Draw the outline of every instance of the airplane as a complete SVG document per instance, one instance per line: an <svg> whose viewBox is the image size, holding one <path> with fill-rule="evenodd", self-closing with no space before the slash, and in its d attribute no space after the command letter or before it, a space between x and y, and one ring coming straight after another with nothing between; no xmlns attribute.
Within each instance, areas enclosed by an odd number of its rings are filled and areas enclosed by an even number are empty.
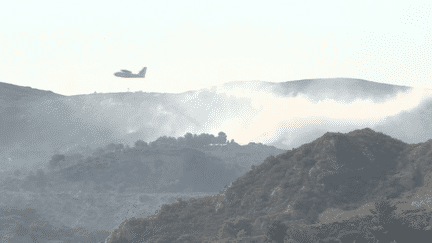
<svg viewBox="0 0 432 243"><path fill-rule="evenodd" d="M118 72L114 73L115 76L125 78L144 78L145 76L147 67L144 67L138 74L134 74L130 71L126 70L120 70L123 72Z"/></svg>

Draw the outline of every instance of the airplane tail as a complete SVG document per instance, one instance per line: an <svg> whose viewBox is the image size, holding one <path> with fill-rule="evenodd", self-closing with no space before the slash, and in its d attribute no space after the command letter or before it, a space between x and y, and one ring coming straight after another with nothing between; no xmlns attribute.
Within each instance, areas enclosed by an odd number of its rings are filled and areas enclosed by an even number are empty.
<svg viewBox="0 0 432 243"><path fill-rule="evenodd" d="M145 77L147 67L145 67L137 74L140 76Z"/></svg>

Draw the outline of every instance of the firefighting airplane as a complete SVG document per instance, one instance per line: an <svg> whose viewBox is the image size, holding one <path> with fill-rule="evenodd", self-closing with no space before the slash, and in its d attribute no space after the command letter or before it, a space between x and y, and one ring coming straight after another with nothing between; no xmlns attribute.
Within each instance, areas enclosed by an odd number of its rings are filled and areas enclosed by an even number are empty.
<svg viewBox="0 0 432 243"><path fill-rule="evenodd" d="M147 67L144 67L138 74L134 74L130 71L126 70L120 70L123 72L118 72L114 73L115 76L125 78L144 78L145 76Z"/></svg>

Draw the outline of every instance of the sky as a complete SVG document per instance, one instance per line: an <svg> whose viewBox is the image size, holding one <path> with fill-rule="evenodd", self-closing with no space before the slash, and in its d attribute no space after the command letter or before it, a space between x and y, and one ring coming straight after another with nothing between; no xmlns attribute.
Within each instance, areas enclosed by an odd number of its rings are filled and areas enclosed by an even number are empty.
<svg viewBox="0 0 432 243"><path fill-rule="evenodd" d="M205 88L233 81L253 81L283 82L305 79L340 77L362 79L383 83L432 89L432 37L432 5L429 0L419 1L349 1L345 0L329 1L245 1L241 0L197 1L188 0L176 1L138 1L80 0L71 1L57 0L16 0L0 2L0 81L54 92L66 95L136 91L166 93L178 93ZM147 69L146 78L126 79L113 76L123 68L138 73L145 65Z"/></svg>

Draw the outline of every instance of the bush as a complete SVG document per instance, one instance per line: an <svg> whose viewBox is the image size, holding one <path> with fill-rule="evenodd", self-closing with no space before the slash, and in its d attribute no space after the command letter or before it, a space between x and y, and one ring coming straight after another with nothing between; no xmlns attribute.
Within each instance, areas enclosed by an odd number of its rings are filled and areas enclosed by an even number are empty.
<svg viewBox="0 0 432 243"><path fill-rule="evenodd" d="M65 160L65 156L61 154L55 154L55 156L54 154L49 162L49 164L50 168L54 169L55 168L58 166L60 166L61 168L61 166L60 162Z"/></svg>
<svg viewBox="0 0 432 243"><path fill-rule="evenodd" d="M287 232L288 226L287 226L282 222L278 220L276 221L274 221L269 227L268 225L266 236L266 240L265 242L271 243L275 242L279 243L283 243L284 241L284 239L287 234Z"/></svg>
<svg viewBox="0 0 432 243"><path fill-rule="evenodd" d="M137 140L134 144L135 148L140 149L149 147L149 145L147 144L148 143L142 140Z"/></svg>
<svg viewBox="0 0 432 243"><path fill-rule="evenodd" d="M375 209L370 209L371 214L372 213L379 223L389 223L390 218L394 218L394 212L397 208L397 206L393 205L392 207L390 200L380 198L382 199L378 199L375 203Z"/></svg>

